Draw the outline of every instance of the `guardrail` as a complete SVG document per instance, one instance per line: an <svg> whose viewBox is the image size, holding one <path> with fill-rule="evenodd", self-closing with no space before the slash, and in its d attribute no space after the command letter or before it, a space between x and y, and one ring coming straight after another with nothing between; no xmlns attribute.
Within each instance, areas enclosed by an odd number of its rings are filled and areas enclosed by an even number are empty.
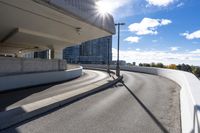
<svg viewBox="0 0 200 133"><path fill-rule="evenodd" d="M200 133L200 82L196 76L190 73L176 70L164 69L159 68L141 67L134 67L120 66L121 70L136 72L138 72L150 74L162 76L174 81L181 86L180 96L181 112L181 120L182 132L185 133ZM84 66L91 67L105 68L108 66L98 65L82 65L84 68ZM116 68L116 66L112 66L109 68L114 69Z"/></svg>

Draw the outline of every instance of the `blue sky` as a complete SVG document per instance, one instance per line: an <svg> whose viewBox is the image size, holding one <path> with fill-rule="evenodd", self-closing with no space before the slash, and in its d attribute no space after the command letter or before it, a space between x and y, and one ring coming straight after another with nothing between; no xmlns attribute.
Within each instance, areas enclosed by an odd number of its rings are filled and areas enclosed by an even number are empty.
<svg viewBox="0 0 200 133"><path fill-rule="evenodd" d="M200 0L102 0L102 4L105 11L106 10L114 16L115 22L124 22L127 24L121 27L120 59L129 62L146 63L157 62L161 62L165 64L179 64L183 63L200 66ZM117 37L116 34L113 38L113 59L116 59Z"/></svg>

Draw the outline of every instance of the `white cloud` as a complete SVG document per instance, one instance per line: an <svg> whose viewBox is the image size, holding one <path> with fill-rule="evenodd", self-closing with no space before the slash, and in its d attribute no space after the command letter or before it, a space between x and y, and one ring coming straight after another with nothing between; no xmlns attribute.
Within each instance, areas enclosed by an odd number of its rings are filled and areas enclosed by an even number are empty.
<svg viewBox="0 0 200 133"><path fill-rule="evenodd" d="M184 6L184 3L182 2L178 4L177 7L181 7Z"/></svg>
<svg viewBox="0 0 200 133"><path fill-rule="evenodd" d="M194 51L180 52L182 53L175 52L177 53L166 51L157 51L153 50L145 51L139 50L141 51L133 50L120 50L120 60L127 60L125 61L132 63L130 62L143 63L149 63L154 62L156 63L161 62L167 65L168 64L182 64L182 63L194 65L199 65L200 67L200 49L198 49ZM116 60L117 58L117 49L113 48L112 50L113 56L113 60Z"/></svg>
<svg viewBox="0 0 200 133"><path fill-rule="evenodd" d="M198 30L192 33L184 32L186 33L181 33L180 35L187 37L185 38L189 40L196 39L200 39L200 30Z"/></svg>
<svg viewBox="0 0 200 133"><path fill-rule="evenodd" d="M171 20L166 19L162 19L161 22L161 27L163 25L167 25L171 23L172 23Z"/></svg>
<svg viewBox="0 0 200 133"><path fill-rule="evenodd" d="M147 18L143 18L143 20L139 23L134 23L130 25L129 25L128 29L129 27L129 31L136 33L138 35L145 35L149 34L154 35L158 34L157 27L167 25L171 23L172 23L172 21L167 19L155 19Z"/></svg>
<svg viewBox="0 0 200 133"><path fill-rule="evenodd" d="M196 50L190 52L190 53L195 54L200 54L200 49L196 49Z"/></svg>
<svg viewBox="0 0 200 133"><path fill-rule="evenodd" d="M165 7L174 2L174 0L146 0L150 6L151 5L161 7Z"/></svg>
<svg viewBox="0 0 200 133"><path fill-rule="evenodd" d="M129 36L131 37L127 37L127 38L123 40L131 43L138 43L141 38L136 36Z"/></svg>
<svg viewBox="0 0 200 133"><path fill-rule="evenodd" d="M170 47L170 50L173 51L178 51L179 49L179 47Z"/></svg>
<svg viewBox="0 0 200 133"><path fill-rule="evenodd" d="M137 47L136 51L140 51L142 49L138 48Z"/></svg>

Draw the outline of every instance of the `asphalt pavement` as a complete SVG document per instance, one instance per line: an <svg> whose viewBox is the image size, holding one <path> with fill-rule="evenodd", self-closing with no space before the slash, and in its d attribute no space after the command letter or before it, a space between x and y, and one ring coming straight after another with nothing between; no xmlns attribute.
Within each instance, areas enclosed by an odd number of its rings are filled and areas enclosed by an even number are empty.
<svg viewBox="0 0 200 133"><path fill-rule="evenodd" d="M115 86L104 91L95 94L65 106L57 110L52 111L20 124L3 131L4 133L8 132L15 133L163 133L161 132L179 133L181 132L180 123L180 118L179 95L180 88L177 84L172 81L162 77L153 75L139 73L127 72L122 72L124 79L122 83L119 83Z"/></svg>
<svg viewBox="0 0 200 133"><path fill-rule="evenodd" d="M3 93L0 93L0 111L4 111L7 110L26 104L41 100L47 98L67 92L89 85L93 83L98 82L105 79L109 77L109 76L106 72L89 70L84 70L83 72L83 76L73 80L55 84L56 83L51 84L34 87L30 87L21 89L15 91L11 91Z"/></svg>

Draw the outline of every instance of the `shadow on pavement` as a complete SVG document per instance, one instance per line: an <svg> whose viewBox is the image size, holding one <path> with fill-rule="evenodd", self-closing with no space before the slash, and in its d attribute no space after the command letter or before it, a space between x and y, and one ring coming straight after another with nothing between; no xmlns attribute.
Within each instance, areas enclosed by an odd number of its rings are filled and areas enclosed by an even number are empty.
<svg viewBox="0 0 200 133"><path fill-rule="evenodd" d="M69 102L65 104L60 106L48 111L38 115L32 117L23 121L13 125L7 128L2 130L2 132L0 129L0 133L20 133L17 128L18 127L25 124L37 119L47 115L53 112L57 111L62 108L70 105L76 102L86 98L90 96L94 95L98 93L112 88L112 86L108 87L105 88L104 86L106 85L102 85L102 86L96 88L96 91L95 89L88 93L84 95ZM99 89L97 88L101 88L102 87L105 89ZM109 83L113 81L108 81L108 83Z"/></svg>
<svg viewBox="0 0 200 133"><path fill-rule="evenodd" d="M17 90L6 92L0 93L0 112L5 111L7 107L27 97L33 94L38 93L47 89L55 85L44 85L46 86L41 86L28 88L24 88L19 90Z"/></svg>
<svg viewBox="0 0 200 133"><path fill-rule="evenodd" d="M162 124L154 115L152 112L151 114L151 112L144 104L131 90L132 89L129 89L123 81L121 82L123 85L129 92L136 100L142 107L146 112L152 119L161 130L165 133L169 133L169 132Z"/></svg>
<svg viewBox="0 0 200 133"><path fill-rule="evenodd" d="M1 112L5 111L7 107L27 97L33 94L41 92L46 90L56 85L64 83L68 81L68 82L74 80L72 79L70 80L58 82L47 84L41 85L30 87L26 87L19 89L17 89L9 91L4 92L0 92L0 112Z"/></svg>

